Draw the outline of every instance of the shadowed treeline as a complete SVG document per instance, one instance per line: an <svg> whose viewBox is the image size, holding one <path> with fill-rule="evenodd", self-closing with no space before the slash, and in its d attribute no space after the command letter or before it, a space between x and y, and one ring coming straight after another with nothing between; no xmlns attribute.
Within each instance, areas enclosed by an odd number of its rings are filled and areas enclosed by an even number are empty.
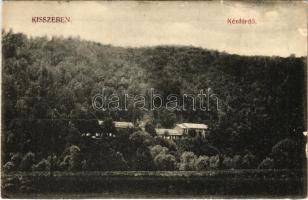
<svg viewBox="0 0 308 200"><path fill-rule="evenodd" d="M24 198L28 197L35 198L46 198L50 197L67 198L97 198L110 197L125 198L132 197L136 198L145 197L179 197L183 198L196 197L246 197L264 198L279 197L283 198L290 197L303 198L306 194L304 184L304 180L300 171L288 170L224 170L214 171L210 171L198 172L194 171L190 172L158 171L154 172L144 171L114 172L57 172L51 177L48 173L38 172L20 172L2 177L6 186L2 191L2 196L12 198ZM8 183L16 183L11 185Z"/></svg>

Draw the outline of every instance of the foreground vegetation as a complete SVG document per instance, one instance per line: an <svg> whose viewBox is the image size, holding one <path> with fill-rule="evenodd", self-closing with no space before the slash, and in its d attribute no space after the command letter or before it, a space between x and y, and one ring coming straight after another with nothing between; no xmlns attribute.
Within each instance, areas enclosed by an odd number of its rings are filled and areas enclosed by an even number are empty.
<svg viewBox="0 0 308 200"><path fill-rule="evenodd" d="M183 198L188 197L243 197L247 198L258 197L276 197L274 198L283 197L303 198L306 194L302 171L290 170L212 170L203 172L197 171L186 172L162 171L148 171L104 172L100 171L76 172L54 172L53 177L47 172L21 172L9 174L3 177L2 196L12 198L45 198L49 197L56 198L81 198L126 197L157 197L179 197Z"/></svg>

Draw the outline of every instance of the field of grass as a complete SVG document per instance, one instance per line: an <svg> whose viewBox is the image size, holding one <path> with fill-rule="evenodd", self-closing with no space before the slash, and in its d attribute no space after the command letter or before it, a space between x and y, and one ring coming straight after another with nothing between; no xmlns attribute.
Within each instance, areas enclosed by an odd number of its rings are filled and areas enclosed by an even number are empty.
<svg viewBox="0 0 308 200"><path fill-rule="evenodd" d="M18 172L2 175L2 197L14 198L86 198L103 197L107 198L116 197L128 198L139 197L183 197L181 198L191 197L289 197L298 198L306 196L306 181L305 176L301 171L279 170L217 170L215 171L132 171L112 171L104 172L100 171L82 172L53 172L51 176L49 172Z"/></svg>

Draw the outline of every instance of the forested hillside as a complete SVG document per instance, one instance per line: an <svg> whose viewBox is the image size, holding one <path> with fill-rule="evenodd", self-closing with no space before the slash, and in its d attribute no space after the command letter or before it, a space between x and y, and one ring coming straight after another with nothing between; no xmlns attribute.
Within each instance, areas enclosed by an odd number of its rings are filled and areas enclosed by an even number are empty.
<svg viewBox="0 0 308 200"><path fill-rule="evenodd" d="M187 46L164 46L137 48L127 48L110 46L74 38L64 38L54 37L50 39L43 37L30 38L25 35L11 32L2 32L2 165L8 170L45 170L52 164L56 170L192 170L231 168L303 168L305 161L303 131L304 127L305 87L304 89L305 58L290 57L242 56ZM146 94L148 88L153 88L164 97L171 93L181 95L185 93L195 93L201 89L211 88L220 99L222 107L221 111L194 111L190 108L185 111L174 112L162 110L151 113L134 109L132 105L128 106L128 111L108 112L97 111L92 108L92 97L101 91L103 87L110 93ZM155 137L149 133L138 130L131 133L119 132L116 138L106 138L102 141L89 141L81 137L81 133L101 131L96 119L106 120L105 128L110 129L107 119L133 122L143 119L145 115L152 116L152 121L148 126L171 128L179 121L205 123L209 125L209 134L206 139L195 138L174 142Z"/></svg>

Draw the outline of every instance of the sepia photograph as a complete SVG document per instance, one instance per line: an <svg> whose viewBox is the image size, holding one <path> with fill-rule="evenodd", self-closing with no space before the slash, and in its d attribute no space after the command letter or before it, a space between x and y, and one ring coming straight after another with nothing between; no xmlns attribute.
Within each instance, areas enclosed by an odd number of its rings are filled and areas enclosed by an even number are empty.
<svg viewBox="0 0 308 200"><path fill-rule="evenodd" d="M307 198L307 1L224 1L80 1L2 1L1 22L1 198L25 199L162 198L246 198Z"/></svg>

